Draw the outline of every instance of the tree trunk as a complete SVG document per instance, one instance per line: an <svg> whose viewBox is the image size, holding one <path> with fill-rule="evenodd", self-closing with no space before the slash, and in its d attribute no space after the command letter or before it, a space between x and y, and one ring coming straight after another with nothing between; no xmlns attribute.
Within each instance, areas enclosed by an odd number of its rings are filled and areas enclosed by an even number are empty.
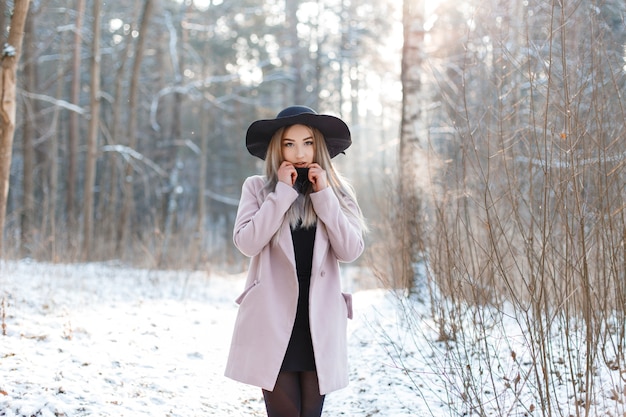
<svg viewBox="0 0 626 417"><path fill-rule="evenodd" d="M169 246L174 230L174 224L179 196L177 191L179 187L180 177L180 171L183 164L181 153L181 146L177 145L182 142L182 122L183 94L176 92L173 97L174 101L172 114L173 118L170 136L174 143L175 151L176 155L175 162L170 172L168 192L165 193L164 209L164 219L162 229L162 233L163 239L158 259L158 265L161 266L167 263L167 255ZM173 58L173 64L178 63L178 68L174 67L176 84L182 85L184 78L183 76L185 56L183 52L188 41L187 31L183 27L182 23L185 18L186 6L182 5L181 16L177 26L180 27L180 43L178 43L178 32L171 19L167 20L170 31L170 38L177 42L169 42L176 45L169 52L173 57L178 53L176 61ZM177 51L181 51L180 55Z"/></svg>
<svg viewBox="0 0 626 417"><path fill-rule="evenodd" d="M59 123L63 110L57 107L54 112L52 123L52 130L56 133L50 138L49 155L48 197L49 201L47 212L49 220L48 227L43 230L44 235L47 236L50 246L50 260L53 262L58 262L58 256L57 251L58 245L57 240L57 195L59 187L59 138L63 137L64 131L63 124ZM63 98L64 92L64 84L62 80L66 70L65 65L59 65L57 68L57 85L56 96L59 100ZM61 56L66 56L65 52L70 44L61 46Z"/></svg>
<svg viewBox="0 0 626 417"><path fill-rule="evenodd" d="M23 40L25 23L28 11L30 0L15 0L13 13L11 19L8 40L2 51L0 70L0 189L0 258L3 254L3 242L7 200L8 196L10 171L16 116L16 76L18 63Z"/></svg>
<svg viewBox="0 0 626 417"><path fill-rule="evenodd" d="M198 256L194 258L195 263L193 268L198 268L203 256L204 251L199 248L203 248L202 242L205 235L204 228L207 208L206 207L206 200L205 191L207 187L207 172L209 156L209 143L211 112L211 105L207 100L201 107L201 114L200 147L201 151L200 154L198 184L197 207L197 221L195 229L195 243L194 247L198 250ZM204 48L204 56L202 68L203 79L208 79L210 72L208 61L209 53L208 42L206 42Z"/></svg>
<svg viewBox="0 0 626 417"><path fill-rule="evenodd" d="M401 265L399 281L395 285L405 289L411 291L414 285L414 266L419 258L420 236L418 217L420 210L420 203L415 182L416 174L417 152L420 146L418 128L421 112L421 84L420 80L422 60L421 47L423 43L424 5L422 0L405 0L403 10L404 40L402 55L402 63L401 78L403 89L402 116L399 152L400 165L399 178L399 222Z"/></svg>
<svg viewBox="0 0 626 417"><path fill-rule="evenodd" d="M76 230L76 210L75 206L76 196L77 174L79 137L80 137L79 115L75 112L69 112L69 119L68 168L67 181L66 208L68 227L67 229L69 234L68 241L71 242L75 240L72 237ZM74 46L72 66L72 79L70 97L70 102L78 107L80 103L81 75L81 62L82 40L83 20L85 5L85 0L76 0L76 18L74 38Z"/></svg>
<svg viewBox="0 0 626 417"><path fill-rule="evenodd" d="M32 256L31 252L34 228L35 208L35 179L36 163L35 142L36 130L37 101L24 98L23 103L22 120L23 124L22 135L22 147L23 167L22 206L20 216L20 256L25 257ZM36 46L35 21L34 9L30 7L25 24L25 30L23 42L23 51L22 56L24 64L23 70L25 89L29 92L37 92L37 65L35 55Z"/></svg>
<svg viewBox="0 0 626 417"><path fill-rule="evenodd" d="M121 138L125 135L124 126L125 122L124 107L122 103L124 103L126 91L125 89L126 73L128 58L131 53L133 40L132 34L140 10L140 2L135 0L133 10L131 21L133 26L131 32L125 36L124 42L124 46L118 55L117 60L118 64L115 79L114 96L114 102L112 108L111 133L111 141L110 145L114 146L123 144ZM116 219L120 198L119 184L122 164L117 163L118 156L114 150L107 159L107 170L109 174L105 176L108 183L108 200L101 198L100 205L103 218L102 227L102 233L106 242L115 242L117 229L117 223ZM115 252L106 254L108 256L115 256ZM108 250L115 249L107 246Z"/></svg>
<svg viewBox="0 0 626 417"><path fill-rule="evenodd" d="M90 260L92 248L94 212L94 195L98 141L100 98L100 38L101 18L100 14L101 6L101 0L93 0L93 27L92 52L90 100L91 114L89 125L89 133L87 139L87 150L85 166L83 222L83 240L82 257L85 261Z"/></svg>
<svg viewBox="0 0 626 417"><path fill-rule="evenodd" d="M136 150L138 142L137 135L137 100L141 63L143 58L145 39L153 6L153 0L146 0L144 6L140 20L139 32L131 76L129 91L129 102L128 106L129 112L129 119L127 135L129 140L128 145L130 149ZM134 196L133 187L133 167L131 163L127 163L125 173L123 192L123 199L118 232L117 247L118 255L123 248L130 228Z"/></svg>

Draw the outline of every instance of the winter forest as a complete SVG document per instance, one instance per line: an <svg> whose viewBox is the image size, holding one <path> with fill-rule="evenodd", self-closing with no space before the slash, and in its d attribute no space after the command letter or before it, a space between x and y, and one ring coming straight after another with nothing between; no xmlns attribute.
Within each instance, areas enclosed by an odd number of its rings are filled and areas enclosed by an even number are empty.
<svg viewBox="0 0 626 417"><path fill-rule="evenodd" d="M46 2L31 2L24 30L23 49L18 71L17 116L5 229L4 255L53 260L98 260L116 258L163 268L237 262L229 241L242 179L263 169L244 149L246 127L256 119L273 117L282 108L296 102L343 117L350 122L356 144L343 173L361 184L380 183L383 170L394 164L399 125L401 93L399 74L402 39L400 12L392 2L382 3L272 1L263 3L242 0L187 2L169 0ZM2 14L10 17L11 3L7 3Z"/></svg>
<svg viewBox="0 0 626 417"><path fill-rule="evenodd" d="M5 262L32 261L53 264L114 262L140 269L242 272L248 261L232 246L232 230L243 179L262 170L262 162L246 153L245 130L254 119L273 118L281 108L299 103L342 118L351 127L353 146L335 159L341 172L352 182L369 225L367 251L351 269L356 290L383 289L393 301L394 329L376 327L374 332L396 370L406 378L416 401L446 404L405 415L592 416L626 416L626 3L620 0L354 0L9 0L0 2L0 40L3 46L0 115L0 258ZM9 297L2 286L10 287L0 266L0 299ZM429 371L415 371L428 362Z"/></svg>

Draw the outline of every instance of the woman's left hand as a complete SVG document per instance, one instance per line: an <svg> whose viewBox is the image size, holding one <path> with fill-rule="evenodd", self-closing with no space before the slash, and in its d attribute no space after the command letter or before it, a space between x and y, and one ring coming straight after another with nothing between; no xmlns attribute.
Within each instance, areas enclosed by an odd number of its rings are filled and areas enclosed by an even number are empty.
<svg viewBox="0 0 626 417"><path fill-rule="evenodd" d="M328 186L327 176L326 171L322 169L320 165L316 163L313 163L308 166L309 170L308 177L309 181L311 182L313 187L313 191L316 192L320 191L324 189Z"/></svg>

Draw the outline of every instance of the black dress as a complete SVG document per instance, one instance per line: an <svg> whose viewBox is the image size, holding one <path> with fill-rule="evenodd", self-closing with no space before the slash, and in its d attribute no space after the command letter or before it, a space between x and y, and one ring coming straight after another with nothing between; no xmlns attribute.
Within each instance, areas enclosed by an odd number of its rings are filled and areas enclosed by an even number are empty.
<svg viewBox="0 0 626 417"><path fill-rule="evenodd" d="M314 227L306 228L297 227L292 230L292 238L294 247L297 273L299 285L299 294L295 321L291 336L281 368L282 371L315 371L316 369L310 330L309 319L309 292L311 273L312 259L316 228Z"/></svg>

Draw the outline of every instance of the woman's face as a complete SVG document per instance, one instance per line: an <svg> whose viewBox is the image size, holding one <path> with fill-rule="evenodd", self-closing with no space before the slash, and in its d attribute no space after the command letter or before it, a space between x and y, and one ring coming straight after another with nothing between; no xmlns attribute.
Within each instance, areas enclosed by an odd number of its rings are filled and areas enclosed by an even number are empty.
<svg viewBox="0 0 626 417"><path fill-rule="evenodd" d="M296 167L303 168L314 162L315 150L315 144L313 135L311 131L306 125L296 124L286 128L284 132L281 144L282 154L284 160L291 163Z"/></svg>

